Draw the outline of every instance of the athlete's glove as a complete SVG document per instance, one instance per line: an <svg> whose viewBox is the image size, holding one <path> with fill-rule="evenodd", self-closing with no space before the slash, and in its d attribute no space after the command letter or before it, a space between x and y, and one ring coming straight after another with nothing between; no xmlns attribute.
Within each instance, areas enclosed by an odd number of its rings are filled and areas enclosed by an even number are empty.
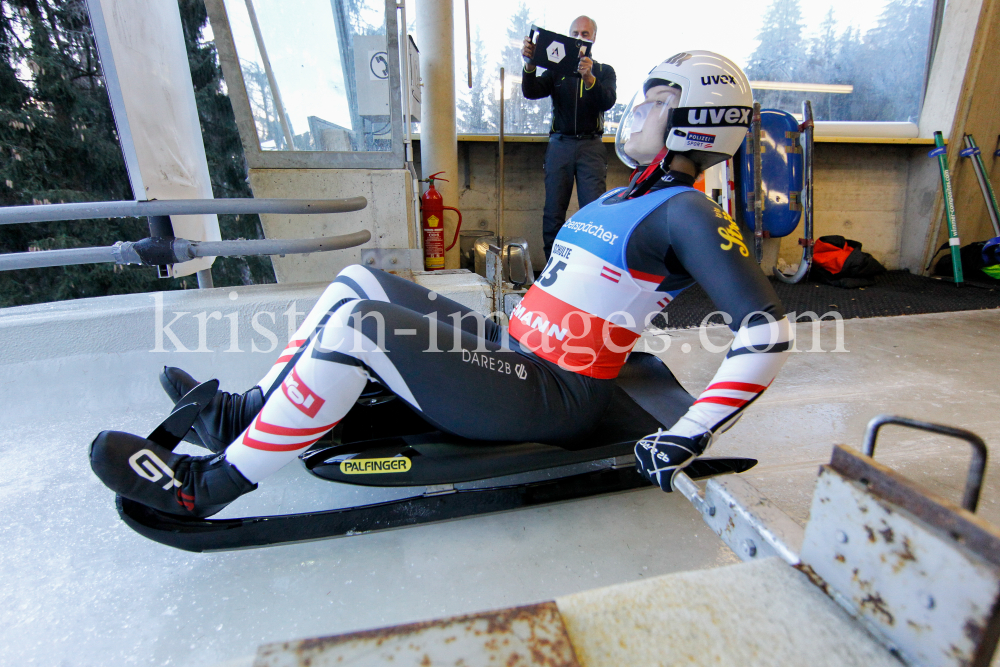
<svg viewBox="0 0 1000 667"><path fill-rule="evenodd" d="M674 477L707 449L711 441L711 433L707 432L694 438L673 434L667 431L659 430L640 440L635 447L635 453L638 473L654 484L658 484L663 491L672 492Z"/></svg>

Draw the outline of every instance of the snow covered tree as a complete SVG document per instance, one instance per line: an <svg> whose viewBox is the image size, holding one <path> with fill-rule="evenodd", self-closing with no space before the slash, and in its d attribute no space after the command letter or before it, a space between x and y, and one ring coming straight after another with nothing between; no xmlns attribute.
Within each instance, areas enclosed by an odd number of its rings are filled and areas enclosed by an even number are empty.
<svg viewBox="0 0 1000 667"><path fill-rule="evenodd" d="M497 102L491 94L491 88L497 85L496 80L487 61L485 45L477 27L475 39L472 43L473 51L473 85L471 90L466 87L467 75L457 82L459 90L459 100L457 104L459 113L458 124L458 131L462 133L479 134L495 133L498 129L492 122L493 115L500 113L494 108Z"/></svg>
<svg viewBox="0 0 1000 667"><path fill-rule="evenodd" d="M0 156L0 206L133 199L84 0L0 0ZM179 0L213 187L217 196L249 196L242 150L228 98L225 94L214 46L199 37L207 19L201 0ZM159 280L152 269L99 264L6 272L0 272L0 307L84 297L195 287L194 279ZM114 219L0 226L0 252L104 246L119 240L137 240L149 234L146 219ZM217 259L213 271L218 285L274 281L269 259ZM259 238L259 222L255 216L222 216L222 238Z"/></svg>
<svg viewBox="0 0 1000 667"><path fill-rule="evenodd" d="M510 93L505 104L505 131L509 133L526 134L547 134L551 124L551 99L529 100L524 98L518 81L522 75L523 65L521 51L523 38L527 36L534 21L531 17L527 6L522 1L511 18L506 33L507 45L502 49L500 63L496 69L499 77L499 67L505 67L506 86ZM494 87L497 103L492 115L492 124L499 127L499 87Z"/></svg>
<svg viewBox="0 0 1000 667"><path fill-rule="evenodd" d="M886 4L875 28L867 32L864 39L863 58L857 61L856 87L861 103L856 113L865 120L880 121L916 121L920 108L926 65L932 7L930 0L892 0Z"/></svg>
<svg viewBox="0 0 1000 667"><path fill-rule="evenodd" d="M800 81L807 68L806 45L802 35L803 25L799 0L773 0L764 15L761 29L757 36L758 46L750 56L745 72L750 80L784 82ZM763 107L786 108L792 97L783 91L762 90L757 92L757 97Z"/></svg>
<svg viewBox="0 0 1000 667"><path fill-rule="evenodd" d="M833 9L829 10L814 36L804 37L798 0L773 0L765 14L756 49L749 59L746 71L751 80L812 83L849 84L855 88L851 94L755 90L755 97L766 108L779 108L798 113L803 99L811 99L818 120L898 121L917 120L925 74L932 5L931 0L890 0L885 6L876 26L863 35L856 27L848 26L838 36Z"/></svg>

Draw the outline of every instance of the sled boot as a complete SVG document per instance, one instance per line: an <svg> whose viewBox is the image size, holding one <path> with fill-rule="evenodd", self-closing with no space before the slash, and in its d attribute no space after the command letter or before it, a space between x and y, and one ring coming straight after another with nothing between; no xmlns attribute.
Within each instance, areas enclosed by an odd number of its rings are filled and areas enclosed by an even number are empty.
<svg viewBox="0 0 1000 667"><path fill-rule="evenodd" d="M103 431L91 443L90 453L91 467L104 484L121 496L164 512L190 518L208 517L220 511L238 497L257 488L221 455L196 457L176 454L169 450L141 437L122 432Z"/></svg>
<svg viewBox="0 0 1000 667"><path fill-rule="evenodd" d="M241 395L221 391L204 407L192 426L194 434L189 433L184 439L189 442L202 446L216 453L221 453L248 427L264 405L263 393L259 387L255 387ZM165 367L160 375L160 382L165 391L175 403L199 383L183 370L173 367Z"/></svg>

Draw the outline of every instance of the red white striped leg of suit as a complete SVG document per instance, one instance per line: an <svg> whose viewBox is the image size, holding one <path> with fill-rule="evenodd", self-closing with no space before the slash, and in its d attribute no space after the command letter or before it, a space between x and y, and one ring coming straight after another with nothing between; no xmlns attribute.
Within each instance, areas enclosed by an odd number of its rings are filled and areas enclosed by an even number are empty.
<svg viewBox="0 0 1000 667"><path fill-rule="evenodd" d="M266 396L271 392L271 388L281 377L286 365L306 343L336 305L346 299L368 299L388 302L389 300L384 290L369 270L357 265L352 265L339 272L338 279L329 285L293 335L290 341L270 370L258 384ZM364 294L359 294L357 288L363 290Z"/></svg>
<svg viewBox="0 0 1000 667"><path fill-rule="evenodd" d="M786 360L791 346L791 330L787 317L782 319L740 328L724 361L710 383L687 413L670 429L670 433L690 437L696 437L706 432L720 433L733 424L749 404L758 398L771 383Z"/></svg>
<svg viewBox="0 0 1000 667"><path fill-rule="evenodd" d="M355 336L360 336L346 320L350 315L351 308L340 308L331 315L319 336L314 336L301 356L276 390L272 392L261 411L243 434L226 449L225 456L250 482L257 483L294 459L336 425L354 405L369 379L364 369L357 365L331 362L314 358L311 353L321 343L325 349L350 349L356 345Z"/></svg>
<svg viewBox="0 0 1000 667"><path fill-rule="evenodd" d="M338 303L363 299L389 302L388 296L370 271L357 264L342 270L320 297L275 363L259 384L267 399L261 411L248 428L226 450L226 459L250 481L257 483L289 462L320 438L345 416L363 390L368 380L366 373L358 367L312 360L311 350L325 329L346 328L353 336L353 331L338 313L346 317L349 307L337 308ZM288 374L284 372L302 346L307 348Z"/></svg>

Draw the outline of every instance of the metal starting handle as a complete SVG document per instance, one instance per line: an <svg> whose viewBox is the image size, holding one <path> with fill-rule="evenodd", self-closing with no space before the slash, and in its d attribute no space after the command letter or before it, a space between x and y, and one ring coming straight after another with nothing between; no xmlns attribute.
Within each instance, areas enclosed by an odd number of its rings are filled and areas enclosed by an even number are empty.
<svg viewBox="0 0 1000 667"><path fill-rule="evenodd" d="M177 238L151 237L134 242L117 242L113 246L36 252L0 254L0 271L82 264L108 263L159 266L184 262L199 257L230 257L235 256L303 254L343 249L361 245L371 240L371 233L365 230L345 235L307 239L272 239L205 242Z"/></svg>
<svg viewBox="0 0 1000 667"><path fill-rule="evenodd" d="M988 453L985 442L976 434L967 430L896 416L883 414L875 417L868 423L863 444L863 455L874 458L875 445L878 433L883 425L894 424L957 438L968 442L972 447L973 453L968 472L962 503L962 507L972 513L976 512L984 479Z"/></svg>

